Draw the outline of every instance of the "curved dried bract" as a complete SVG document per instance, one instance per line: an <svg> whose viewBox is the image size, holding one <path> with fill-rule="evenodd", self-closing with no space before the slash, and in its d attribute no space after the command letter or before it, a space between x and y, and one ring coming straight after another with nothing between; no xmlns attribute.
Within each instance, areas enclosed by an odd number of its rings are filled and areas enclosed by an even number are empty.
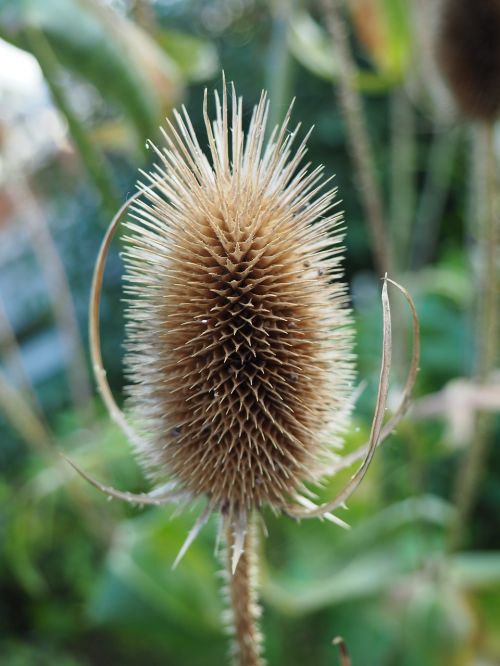
<svg viewBox="0 0 500 666"><path fill-rule="evenodd" d="M165 149L154 148L158 163L146 177L143 200L135 202L127 226L130 233L125 240L127 311L126 363L131 407L144 427L139 453L155 479L173 478L194 496L204 495L235 529L235 541L246 528L246 515L266 504L279 511L307 482L320 480L344 422L352 380L351 332L345 285L337 280L341 275L341 214L330 214L336 191L324 188L320 167L311 171L299 166L306 152L305 139L293 153L292 146L298 130L288 130L290 113L264 146L268 102L264 93L254 110L246 138L242 128L242 104L233 91L231 111L224 92L222 103L216 94L216 122L208 119L206 96L204 112L211 161L204 155L186 112L176 114L176 125L169 123Z"/></svg>
<svg viewBox="0 0 500 666"><path fill-rule="evenodd" d="M413 342L411 359L406 381L402 391L402 396L398 406L381 430L378 440L377 446L381 445L392 433L401 421L406 416L411 404L411 399L418 374L420 359L420 336L418 315L414 301L408 291L403 287L389 278L386 278L388 282L398 288L405 298L410 309L412 317L412 330ZM333 475L344 469L348 468L356 462L365 458L368 453L370 446L370 441L350 453L339 458L326 472L329 475Z"/></svg>
<svg viewBox="0 0 500 666"><path fill-rule="evenodd" d="M108 228L100 247L94 270L91 288L89 314L89 336L92 365L98 389L111 417L122 430L129 440L139 446L141 445L141 440L126 418L124 414L116 403L108 382L102 358L100 335L100 306L102 285L106 262L111 244L124 215L132 203L143 194L139 191L130 197L120 208L115 215ZM99 487L100 483L93 483L94 486Z"/></svg>
<svg viewBox="0 0 500 666"><path fill-rule="evenodd" d="M137 506L152 505L159 505L178 502L189 498L185 491L177 492L175 481L165 484L148 493L134 493L127 491L121 491L101 483L88 474L69 458L63 454L61 454L64 460L83 478L89 483L104 494L110 499L118 499Z"/></svg>
<svg viewBox="0 0 500 666"><path fill-rule="evenodd" d="M359 459L363 460L361 466L346 485L335 498L322 505L317 506L300 496L296 496L295 501L303 506L293 505L287 505L286 511L289 515L298 518L309 518L322 517L331 519L330 512L345 504L347 500L355 491L363 479L369 467L375 453L377 446L387 438L407 412L418 372L420 359L420 342L419 323L415 305L408 291L396 282L385 276L382 294L383 318L383 339L381 369L375 410L373 418L369 441L366 446L362 447L346 458L350 464L344 464L344 460L336 463L334 467L329 469L330 473L348 467ZM383 427L383 421L387 403L391 362L392 343L391 338L392 330L389 299L387 293L387 282L393 284L404 296L410 308L412 316L413 346L411 362L401 401L391 419Z"/></svg>

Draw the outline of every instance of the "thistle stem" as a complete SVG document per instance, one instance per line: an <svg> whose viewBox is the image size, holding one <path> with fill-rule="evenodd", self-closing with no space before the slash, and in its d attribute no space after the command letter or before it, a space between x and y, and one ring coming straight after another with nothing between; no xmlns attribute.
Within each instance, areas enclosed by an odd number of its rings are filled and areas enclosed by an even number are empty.
<svg viewBox="0 0 500 666"><path fill-rule="evenodd" d="M257 601L257 531L255 525L251 523L245 536L244 543L244 549L234 572L232 572L232 554L235 543L234 532L232 526L228 526L226 533L226 541L227 547L226 558L228 593L230 605L230 631L234 638L233 653L235 666L263 666L264 662L261 656L261 635L258 624L260 613L260 608Z"/></svg>
<svg viewBox="0 0 500 666"><path fill-rule="evenodd" d="M499 279L496 262L500 243L500 236L496 189L497 181L493 125L486 124L475 139L482 142L485 170L484 202L476 201L475 208L479 211L478 218L479 258L478 256L476 332L476 358L475 379L479 386L486 384L495 368L499 329L498 307ZM451 551L462 545L465 527L476 500L490 445L493 438L494 418L493 414L477 411L475 421L475 437L463 460L457 476L455 488L456 518L451 527L448 544Z"/></svg>

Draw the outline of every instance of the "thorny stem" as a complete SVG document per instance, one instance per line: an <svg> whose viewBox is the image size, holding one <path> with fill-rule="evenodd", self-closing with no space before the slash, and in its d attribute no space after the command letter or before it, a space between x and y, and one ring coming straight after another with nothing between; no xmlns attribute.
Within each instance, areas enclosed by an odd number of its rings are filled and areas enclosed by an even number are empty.
<svg viewBox="0 0 500 666"><path fill-rule="evenodd" d="M347 129L349 142L364 208L370 232L376 269L379 275L392 272L388 241L384 223L384 213L381 194L375 176L375 167L373 153L364 115L363 102L355 83L355 66L349 43L346 26L342 16L342 0L321 0L326 25L333 39L339 66L339 77L338 82L339 100Z"/></svg>
<svg viewBox="0 0 500 666"><path fill-rule="evenodd" d="M476 140L483 142L483 152L485 164L485 176L484 209L476 200L476 209L481 212L478 216L479 257L478 264L477 295L478 299L476 333L476 346L477 354L475 376L477 384L481 386L487 383L495 367L499 332L498 309L499 278L496 264L500 243L500 229L496 196L497 179L494 146L494 129L492 124L488 124L480 129ZM462 545L465 527L474 505L484 469L489 447L493 439L494 415L479 410L476 415L475 428L475 437L467 451L457 476L455 488L456 517L451 526L448 541L449 550L454 550Z"/></svg>
<svg viewBox="0 0 500 666"><path fill-rule="evenodd" d="M226 563L228 594L230 605L229 615L230 621L230 631L234 638L233 653L235 666L263 666L264 662L261 656L261 635L258 625L258 620L260 616L260 608L257 601L257 530L255 524L251 521L245 536L243 552L238 562L235 572L232 574L232 551L235 546L233 528L229 525L226 530Z"/></svg>

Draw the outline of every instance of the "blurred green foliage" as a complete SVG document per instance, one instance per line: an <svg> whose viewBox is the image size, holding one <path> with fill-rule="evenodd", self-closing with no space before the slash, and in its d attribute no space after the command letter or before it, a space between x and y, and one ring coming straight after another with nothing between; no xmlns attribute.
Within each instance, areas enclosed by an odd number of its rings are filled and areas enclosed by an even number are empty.
<svg viewBox="0 0 500 666"><path fill-rule="evenodd" d="M301 2L290 13L287 40L272 41L278 13L265 2L215 0L112 2L119 13L96 0L0 0L0 36L37 55L55 101L65 117L84 167L75 177L54 160L38 173L34 186L52 202L52 217L77 221L54 236L65 265L82 331L86 331L86 310L91 271L105 220L103 184L95 170L95 159L117 198L123 199L135 180L137 166L145 161L144 139L155 138L164 114L184 99L196 129L201 127L202 86L220 86L220 66L243 96L247 119L265 81L271 85L274 118L284 114L289 102L274 65L287 68L289 94L297 96L294 115L305 127L316 126L310 142L310 159L335 174L347 219L346 268L354 302L359 378L371 380L359 401L345 447L347 453L367 439L380 357L381 330L378 282L373 278L368 240L347 148L344 127L332 86L337 79L335 51L315 7ZM35 387L44 411L42 422L53 433L52 452L40 456L0 412L2 435L0 491L0 662L6 666L87 666L95 664L198 666L226 663L227 643L221 622L220 563L214 553L216 526L211 521L175 572L170 567L198 511L177 516L162 508L139 510L109 502L75 476L57 456L56 448L62 449L91 474L118 487L141 492L147 486L127 446L99 404L90 424L69 402L61 372ZM332 638L343 635L355 666L493 666L500 663L500 465L489 465L470 527L467 550L449 556L444 547L453 509L449 498L460 451L453 447L442 419L420 420L409 418L384 447L344 516L354 528L347 532L328 524L264 516L270 534L262 543L263 628L269 665L338 664ZM473 296L465 241L467 146L461 141L444 195L444 212L437 222L431 263L399 277L415 297L422 327L422 357L417 396L437 391L454 378L468 375L472 362L469 310ZM378 1L381 38L367 40L360 16L351 16L358 66L357 82L366 96L367 115L384 193L389 196L391 124L389 111L394 91L408 90L408 66L412 61L412 24L407 2ZM120 301L120 261L116 250L109 262L103 299L103 351L112 384L118 394L123 381L121 366L122 312ZM428 171L432 140L448 131L413 98L415 156L411 185L420 191ZM397 320L402 355L394 381L400 381L406 356L406 314ZM88 114L80 113L73 92L83 84L92 103ZM320 492L326 498L349 477L345 471ZM47 311L42 308L29 326L40 329L47 325ZM287 51L283 58L268 57L277 44ZM28 337L28 324L17 335Z"/></svg>

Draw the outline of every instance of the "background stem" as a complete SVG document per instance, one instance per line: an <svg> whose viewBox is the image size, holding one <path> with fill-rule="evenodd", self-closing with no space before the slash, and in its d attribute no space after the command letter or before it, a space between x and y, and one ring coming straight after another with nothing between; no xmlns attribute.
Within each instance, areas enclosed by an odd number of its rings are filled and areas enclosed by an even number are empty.
<svg viewBox="0 0 500 666"><path fill-rule="evenodd" d="M85 421L93 418L92 392L84 350L73 300L65 269L51 234L47 221L24 176L20 171L6 183L7 193L27 229L32 248L42 270L47 286L53 312L60 336L63 355L65 359L70 393L75 407Z"/></svg>
<svg viewBox="0 0 500 666"><path fill-rule="evenodd" d="M416 197L415 176L416 170L415 113L404 88L398 87L393 91L390 101L391 124L391 177L390 200L390 235L392 246L392 256L394 260L397 279L400 274L408 268L410 238L414 221L415 201Z"/></svg>
<svg viewBox="0 0 500 666"><path fill-rule="evenodd" d="M297 0L274 0L272 7L273 15L272 30L266 62L266 88L269 94L270 106L270 113L269 120L266 130L268 137L276 125L282 122L293 96L292 89L292 60L288 46L288 34L290 18Z"/></svg>
<svg viewBox="0 0 500 666"><path fill-rule="evenodd" d="M496 189L497 180L493 125L486 124L476 132L475 140L482 144L482 153L484 164L484 184L481 201L477 196L476 205L478 210L477 227L479 250L477 264L476 360L475 377L478 386L486 384L495 368L497 348L499 336L498 315L499 280L496 265L496 261L499 244L499 224ZM463 460L456 480L455 493L455 502L457 509L457 516L451 527L449 538L449 548L453 550L461 546L464 538L464 530L476 500L494 430L494 415L483 411L477 411L475 421L475 437Z"/></svg>
<svg viewBox="0 0 500 666"><path fill-rule="evenodd" d="M104 157L97 146L93 142L78 117L74 112L58 79L59 67L56 56L53 52L49 43L41 31L30 29L26 31L26 36L31 49L39 63L53 99L55 105L67 122L69 132L84 166L91 181L95 186L100 195L102 204L108 215L119 207L118 194Z"/></svg>
<svg viewBox="0 0 500 666"><path fill-rule="evenodd" d="M458 127L444 132L437 126L432 139L426 164L424 181L417 210L410 255L410 268L415 271L420 269L433 260L438 243L440 230L447 200L452 184L453 171L455 167L461 133Z"/></svg>
<svg viewBox="0 0 500 666"><path fill-rule="evenodd" d="M356 86L355 78L356 74L355 66L349 43L347 28L342 15L342 0L321 0L327 28L332 37L339 66L338 79L338 87L339 101L347 131L348 139L356 174L357 183L370 232L375 265L378 274L382 276L387 272L391 273L391 264L389 246L384 221L384 214L382 198L375 174L375 165L370 137L367 129L362 98Z"/></svg>

